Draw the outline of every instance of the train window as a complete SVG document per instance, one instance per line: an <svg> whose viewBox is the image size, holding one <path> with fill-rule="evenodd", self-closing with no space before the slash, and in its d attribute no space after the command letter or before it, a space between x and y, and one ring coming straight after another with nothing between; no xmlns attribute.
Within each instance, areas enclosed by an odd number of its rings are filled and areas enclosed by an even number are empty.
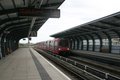
<svg viewBox="0 0 120 80"><path fill-rule="evenodd" d="M58 46L58 42L56 40L55 42L55 46Z"/></svg>
<svg viewBox="0 0 120 80"><path fill-rule="evenodd" d="M62 40L59 42L59 46L66 47L68 47L68 41L66 40Z"/></svg>

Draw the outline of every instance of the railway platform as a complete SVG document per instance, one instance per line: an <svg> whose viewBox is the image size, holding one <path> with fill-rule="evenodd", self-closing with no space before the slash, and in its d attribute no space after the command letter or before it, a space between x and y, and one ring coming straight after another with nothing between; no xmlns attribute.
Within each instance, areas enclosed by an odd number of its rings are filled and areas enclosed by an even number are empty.
<svg viewBox="0 0 120 80"><path fill-rule="evenodd" d="M107 53L97 52L90 51L78 50L71 50L72 53L83 54L83 55L92 56L106 58L108 58L112 60L116 60L120 61L120 55L115 54L111 53Z"/></svg>
<svg viewBox="0 0 120 80"><path fill-rule="evenodd" d="M20 48L18 49L11 54L6 57L1 59L0 62L0 80L70 80L70 78L68 77L53 65L42 56L34 50L31 48Z"/></svg>

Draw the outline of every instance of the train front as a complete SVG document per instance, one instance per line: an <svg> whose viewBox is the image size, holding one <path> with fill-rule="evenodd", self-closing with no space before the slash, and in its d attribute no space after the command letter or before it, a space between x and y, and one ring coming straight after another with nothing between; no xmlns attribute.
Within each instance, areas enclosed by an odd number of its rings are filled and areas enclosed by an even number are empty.
<svg viewBox="0 0 120 80"><path fill-rule="evenodd" d="M68 55L70 50L69 47L69 45L68 40L60 40L59 43L58 49L59 55L64 55L62 56L67 55Z"/></svg>

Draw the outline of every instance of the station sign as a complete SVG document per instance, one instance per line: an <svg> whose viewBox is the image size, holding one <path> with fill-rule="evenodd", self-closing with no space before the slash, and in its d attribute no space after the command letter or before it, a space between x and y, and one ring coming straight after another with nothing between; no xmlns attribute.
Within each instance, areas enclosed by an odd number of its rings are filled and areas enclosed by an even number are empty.
<svg viewBox="0 0 120 80"><path fill-rule="evenodd" d="M18 9L18 16L27 17L39 17L52 18L59 18L60 16L60 10L58 9L43 9L29 8L22 8Z"/></svg>

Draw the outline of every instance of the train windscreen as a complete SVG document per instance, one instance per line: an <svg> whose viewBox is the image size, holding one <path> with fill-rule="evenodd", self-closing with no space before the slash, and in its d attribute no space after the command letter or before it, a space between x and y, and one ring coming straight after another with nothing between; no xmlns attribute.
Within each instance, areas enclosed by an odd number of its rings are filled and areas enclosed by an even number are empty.
<svg viewBox="0 0 120 80"><path fill-rule="evenodd" d="M62 40L59 42L59 46L66 47L68 47L68 41L66 40Z"/></svg>

